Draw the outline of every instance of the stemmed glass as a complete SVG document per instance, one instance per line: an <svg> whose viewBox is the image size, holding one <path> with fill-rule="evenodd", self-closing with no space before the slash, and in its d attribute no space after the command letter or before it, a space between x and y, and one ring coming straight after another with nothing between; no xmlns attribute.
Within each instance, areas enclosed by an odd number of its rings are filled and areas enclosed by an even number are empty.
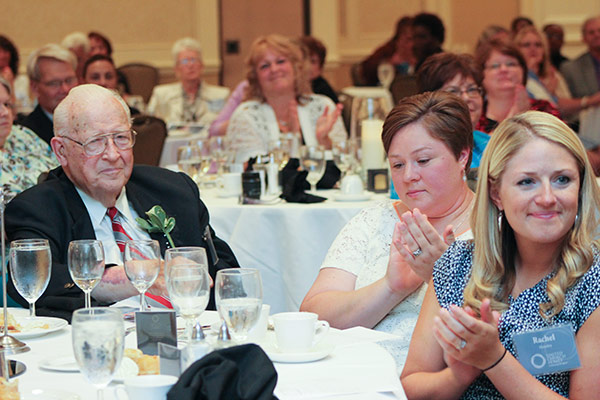
<svg viewBox="0 0 600 400"><path fill-rule="evenodd" d="M81 371L86 378L97 390L97 396L98 400L103 400L103 390L111 381L121 362L124 349L124 325L121 312L117 309L95 307L77 310L73 313L72 322L72 342L75 358Z"/></svg>
<svg viewBox="0 0 600 400"><path fill-rule="evenodd" d="M303 168L308 172L306 179L311 184L311 192L316 192L316 186L317 184L324 174L326 162L325 159L325 151L324 147L319 145L320 146L302 146L300 149L300 157Z"/></svg>
<svg viewBox="0 0 600 400"><path fill-rule="evenodd" d="M196 145L189 145L185 146L178 147L177 162L179 170L185 173L193 179L196 183L200 183L200 178L203 166L202 152L202 148Z"/></svg>
<svg viewBox="0 0 600 400"><path fill-rule="evenodd" d="M98 240L74 240L69 243L68 254L68 267L71 277L77 286L85 292L85 308L91 308L91 292L101 281L105 269L104 252L102 242Z"/></svg>
<svg viewBox="0 0 600 400"><path fill-rule="evenodd" d="M234 338L238 343L242 343L248 339L248 331L259 321L262 305L262 284L260 274L257 269L243 268L234 268L232 269L225 269L217 271L215 286L215 296L217 309L221 317L226 323Z"/></svg>
<svg viewBox="0 0 600 400"><path fill-rule="evenodd" d="M140 311L146 310L145 293L155 282L160 272L160 249L158 241L154 240L134 240L126 242L124 253L124 267L126 275L132 284L140 294Z"/></svg>
<svg viewBox="0 0 600 400"><path fill-rule="evenodd" d="M332 144L332 148L333 158L336 165L340 170L342 174L341 178L343 179L346 175L352 174L356 172L358 161L357 156L358 144L356 140L352 139L346 139L337 141Z"/></svg>
<svg viewBox="0 0 600 400"><path fill-rule="evenodd" d="M19 294L29 302L29 317L35 317L35 302L47 288L49 282L51 271L51 253L48 240L44 239L24 239L11 242L10 247L10 268L12 281Z"/></svg>
<svg viewBox="0 0 600 400"><path fill-rule="evenodd" d="M210 293L210 277L208 271L208 263L205 248L197 247L181 247L168 249L165 254L165 278L170 301L176 310L186 322L186 335L189 340L192 335L193 324L204 311L209 301Z"/></svg>

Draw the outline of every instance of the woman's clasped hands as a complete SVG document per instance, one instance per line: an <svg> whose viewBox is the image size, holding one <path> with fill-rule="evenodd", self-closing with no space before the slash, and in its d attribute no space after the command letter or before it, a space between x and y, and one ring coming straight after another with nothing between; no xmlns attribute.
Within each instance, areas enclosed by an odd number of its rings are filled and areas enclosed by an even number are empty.
<svg viewBox="0 0 600 400"><path fill-rule="evenodd" d="M416 208L412 211L404 212L401 216L401 221L396 224L393 236L393 246L402 258L423 281L428 282L431 278L434 264L454 241L455 237L451 225L447 226L443 233L443 238L435 229L428 220L427 216L423 214Z"/></svg>
<svg viewBox="0 0 600 400"><path fill-rule="evenodd" d="M441 309L438 316L434 317L434 326L433 331L435 338L443 349L445 362L459 381L469 384L482 372L495 365L504 356L505 348L499 339L498 326L500 315L497 311L492 311L489 299L485 299L481 305L481 318L477 317L474 311L469 307L461 308L453 304L447 309Z"/></svg>

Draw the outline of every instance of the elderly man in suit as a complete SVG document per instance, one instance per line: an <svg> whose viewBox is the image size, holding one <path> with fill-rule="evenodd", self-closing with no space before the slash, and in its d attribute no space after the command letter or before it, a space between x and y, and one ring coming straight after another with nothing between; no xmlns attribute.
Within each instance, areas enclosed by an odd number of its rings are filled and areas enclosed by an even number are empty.
<svg viewBox="0 0 600 400"><path fill-rule="evenodd" d="M582 28L583 41L587 44L588 51L577 58L573 60L565 62L561 65L561 72L566 80L572 95L576 98L583 98L586 96L590 96L598 92L600 88L600 16L596 16L585 21Z"/></svg>
<svg viewBox="0 0 600 400"><path fill-rule="evenodd" d="M83 305L82 291L73 284L67 268L67 255L69 242L78 239L99 239L104 245L107 267L101 282L91 294L99 304L108 304L137 294L137 290L129 283L124 271L121 251L115 239L114 222L118 222L131 239L155 239L159 241L163 255L168 244L163 233L147 233L135 221L136 216L145 217L145 212L159 204L169 217L175 217L176 225L170 234L176 246L201 246L207 249L210 275L214 278L217 270L239 266L228 244L216 237L209 224L208 210L200 199L197 186L187 175L149 166L133 166L133 149L135 134L131 127L129 109L121 97L112 91L91 83L74 88L58 106L54 114L56 135L50 143L62 167L52 170L46 181L21 194L8 204L6 211L6 231L10 240L29 238L45 238L49 240L53 261L51 279L47 290L38 302L40 314L59 315L69 318L71 311ZM166 294L163 274L149 291L157 296ZM23 305L28 304L10 284L9 291L11 296ZM214 309L214 292L208 307Z"/></svg>
<svg viewBox="0 0 600 400"><path fill-rule="evenodd" d="M49 144L53 136L53 113L58 104L66 97L70 90L79 83L76 74L77 62L73 53L67 49L57 44L48 44L33 52L30 56L27 65L27 72L31 89L38 101L36 108L23 120L22 124L33 131L41 138Z"/></svg>
<svg viewBox="0 0 600 400"><path fill-rule="evenodd" d="M155 86L146 111L172 124L182 124L195 123L203 125L207 128L223 107L230 92L228 88L209 84L203 81L204 66L201 54L201 48L199 42L192 38L184 38L179 40L173 45L172 52L175 62L175 72L179 82Z"/></svg>

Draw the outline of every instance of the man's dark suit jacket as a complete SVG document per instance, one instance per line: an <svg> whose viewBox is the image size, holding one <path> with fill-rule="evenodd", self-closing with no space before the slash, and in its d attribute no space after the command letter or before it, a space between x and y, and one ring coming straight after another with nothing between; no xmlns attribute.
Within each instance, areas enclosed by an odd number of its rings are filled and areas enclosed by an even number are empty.
<svg viewBox="0 0 600 400"><path fill-rule="evenodd" d="M49 240L52 254L52 270L50 282L46 291L36 303L36 310L39 315L50 315L70 319L72 311L84 306L83 292L73 282L68 271L67 255L69 242L78 239L95 239L95 233L87 210L75 188L60 166L51 172L46 181L21 193L8 204L6 210L6 231L9 240L32 238L45 238ZM214 280L218 269L240 267L229 246L210 230L219 260L216 266L204 236L205 227L209 224L209 212L200 198L197 186L187 175L160 168L147 166L134 166L131 177L126 186L127 199L139 216L146 218L145 212L155 205L160 205L168 216L176 218L176 224L171 234L175 246L201 246L205 248L208 256L210 274ZM28 304L26 300L20 296L9 278L8 290L11 297L24 306ZM168 245L167 240L162 233L151 233L151 237L159 241L163 256ZM214 291L212 289L208 309L215 310Z"/></svg>
<svg viewBox="0 0 600 400"><path fill-rule="evenodd" d="M50 145L50 141L54 135L53 128L53 121L49 119L42 109L39 103L34 110L26 117L22 120L21 124L26 127L30 129L38 135L42 139Z"/></svg>

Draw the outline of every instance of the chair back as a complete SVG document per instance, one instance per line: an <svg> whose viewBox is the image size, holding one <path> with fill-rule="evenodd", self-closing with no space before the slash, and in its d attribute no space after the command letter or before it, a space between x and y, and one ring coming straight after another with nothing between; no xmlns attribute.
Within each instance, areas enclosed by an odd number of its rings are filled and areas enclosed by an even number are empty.
<svg viewBox="0 0 600 400"><path fill-rule="evenodd" d="M396 74L396 75L389 88L393 98L394 104L398 104L399 100L405 97L417 94L418 91L415 74L407 75Z"/></svg>
<svg viewBox="0 0 600 400"><path fill-rule="evenodd" d="M130 93L134 95L139 95L143 97L145 103L148 103L153 89L159 82L159 69L149 64L139 63L129 63L119 67L118 71L126 77Z"/></svg>
<svg viewBox="0 0 600 400"><path fill-rule="evenodd" d="M140 115L133 119L132 127L137 133L136 142L133 148L134 160L135 164L142 164L155 166L159 165L161 155L165 140L167 136L167 128L165 122L161 119L147 115Z"/></svg>
<svg viewBox="0 0 600 400"><path fill-rule="evenodd" d="M351 65L350 72L353 84L353 86L368 86L368 85L364 77L363 71L362 62L358 62Z"/></svg>

